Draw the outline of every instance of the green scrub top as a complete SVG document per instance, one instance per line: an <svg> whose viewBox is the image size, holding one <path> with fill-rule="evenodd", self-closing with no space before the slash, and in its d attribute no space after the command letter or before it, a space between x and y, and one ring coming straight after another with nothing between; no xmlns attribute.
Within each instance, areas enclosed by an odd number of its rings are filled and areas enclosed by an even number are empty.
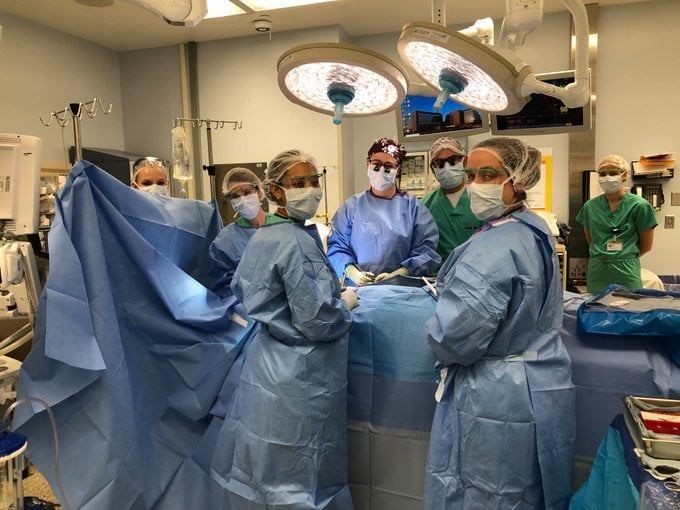
<svg viewBox="0 0 680 510"><path fill-rule="evenodd" d="M268 225L290 221L270 213L265 212L265 225ZM253 228L249 222L244 218L238 215L235 221L238 226L249 228Z"/></svg>
<svg viewBox="0 0 680 510"><path fill-rule="evenodd" d="M437 251L444 262L455 248L466 241L482 226L483 222L477 219L471 211L469 197L467 192L463 192L456 207L454 207L440 187L423 197L423 202L434 218L439 231L439 240Z"/></svg>
<svg viewBox="0 0 680 510"><path fill-rule="evenodd" d="M643 198L631 193L626 193L615 211L611 211L606 197L601 195L586 202L578 214L576 220L591 233L591 242L589 248L590 257L587 274L588 291L593 294L598 294L611 284L617 284L633 289L642 288L641 273L639 258L639 232L658 226L651 204Z"/></svg>

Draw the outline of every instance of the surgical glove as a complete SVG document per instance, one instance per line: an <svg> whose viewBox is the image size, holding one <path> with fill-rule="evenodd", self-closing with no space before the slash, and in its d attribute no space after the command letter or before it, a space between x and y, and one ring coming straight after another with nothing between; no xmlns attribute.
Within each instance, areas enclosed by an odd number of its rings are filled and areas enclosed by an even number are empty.
<svg viewBox="0 0 680 510"><path fill-rule="evenodd" d="M355 308L358 304L358 297L356 291L353 289L348 288L341 292L341 298L345 303L345 304L350 311Z"/></svg>
<svg viewBox="0 0 680 510"><path fill-rule="evenodd" d="M345 270L345 276L351 280L357 286L363 286L372 283L375 277L373 273L361 270L353 265L348 265Z"/></svg>
<svg viewBox="0 0 680 510"><path fill-rule="evenodd" d="M396 276L409 276L409 272L408 269L402 266L394 271L387 273L382 273L375 277L375 283L392 278Z"/></svg>

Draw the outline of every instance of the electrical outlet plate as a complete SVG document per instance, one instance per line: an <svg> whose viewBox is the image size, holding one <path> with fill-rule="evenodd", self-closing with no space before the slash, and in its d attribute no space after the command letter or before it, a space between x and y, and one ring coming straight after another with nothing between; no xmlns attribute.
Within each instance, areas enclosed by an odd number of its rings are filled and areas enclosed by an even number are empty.
<svg viewBox="0 0 680 510"><path fill-rule="evenodd" d="M569 277L572 279L585 278L586 276L588 259L584 258L573 258L569 260Z"/></svg>
<svg viewBox="0 0 680 510"><path fill-rule="evenodd" d="M664 224L664 228L667 229L674 229L674 224L675 216L673 215L666 215L665 217Z"/></svg>

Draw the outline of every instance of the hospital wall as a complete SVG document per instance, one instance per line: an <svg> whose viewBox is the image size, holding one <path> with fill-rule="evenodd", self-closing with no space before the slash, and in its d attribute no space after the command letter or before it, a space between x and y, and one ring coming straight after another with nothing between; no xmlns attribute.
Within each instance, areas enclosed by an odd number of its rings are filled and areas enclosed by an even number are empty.
<svg viewBox="0 0 680 510"><path fill-rule="evenodd" d="M213 138L215 163L230 163L268 161L281 150L297 148L311 152L321 165L337 166L341 156L339 145L342 129L333 125L330 117L318 114L294 104L284 97L278 86L276 64L282 53L293 46L315 42L338 42L341 35L339 28L335 26L277 33L254 36L198 43L198 73L200 113L202 117L229 120L234 119L243 120L243 129L235 131L228 129L215 131ZM340 204L343 179L335 169L328 169L329 209L331 215ZM208 158L204 149L204 162Z"/></svg>
<svg viewBox="0 0 680 510"><path fill-rule="evenodd" d="M637 160L641 154L670 151L676 151L676 158L680 157L680 101L678 97L678 84L680 80L680 18L679 1L667 0L659 2L630 4L623 6L602 8L600 12L599 61L599 74L597 108L598 121L596 143L596 158L611 153L619 153L629 160ZM680 164L676 164L676 177L662 182L666 202L656 216L659 226L656 230L653 251L642 258L642 266L658 274L680 274L680 207L671 205L671 192L680 192ZM664 229L664 215L675 215L676 229Z"/></svg>
<svg viewBox="0 0 680 510"><path fill-rule="evenodd" d="M183 117L180 72L179 46L171 46L137 51L121 52L120 59L121 90L125 147L128 152L159 157L167 160L171 159L171 131L173 118Z"/></svg>
<svg viewBox="0 0 680 510"><path fill-rule="evenodd" d="M69 102L89 101L95 96L114 105L114 110L107 116L99 114L94 119L86 118L82 124L83 145L123 150L124 145L118 53L114 51L58 31L47 28L4 13L0 13L0 23L3 31L0 49L0 132L18 133L40 137L42 141L43 165L65 164L61 130L54 121L50 127L43 127L38 116L48 117L50 112L66 107ZM64 141L69 147L73 142L72 126L64 128Z"/></svg>

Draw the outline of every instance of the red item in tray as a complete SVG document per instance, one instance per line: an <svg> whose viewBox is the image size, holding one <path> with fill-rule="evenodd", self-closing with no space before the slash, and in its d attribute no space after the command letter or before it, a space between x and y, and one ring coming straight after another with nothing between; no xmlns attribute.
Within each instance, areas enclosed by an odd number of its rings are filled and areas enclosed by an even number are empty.
<svg viewBox="0 0 680 510"><path fill-rule="evenodd" d="M677 435L680 436L680 414L676 414L657 412L653 412L641 411L640 415L646 428L656 433Z"/></svg>

